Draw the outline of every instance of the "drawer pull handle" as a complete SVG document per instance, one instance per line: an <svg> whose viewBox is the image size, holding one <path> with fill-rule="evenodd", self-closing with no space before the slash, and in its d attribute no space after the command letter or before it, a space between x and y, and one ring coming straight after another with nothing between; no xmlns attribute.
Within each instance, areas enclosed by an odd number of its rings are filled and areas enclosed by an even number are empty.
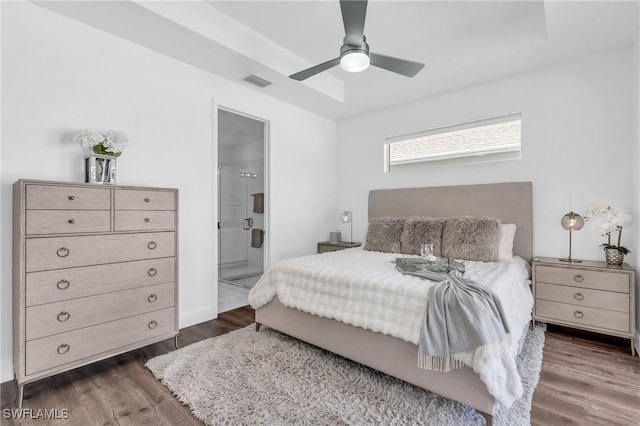
<svg viewBox="0 0 640 426"><path fill-rule="evenodd" d="M577 318L583 318L584 315L583 312L578 310L574 312L574 316Z"/></svg>
<svg viewBox="0 0 640 426"><path fill-rule="evenodd" d="M68 222L70 224L75 224L75 219L71 218L73 219L69 219Z"/></svg>
<svg viewBox="0 0 640 426"><path fill-rule="evenodd" d="M148 248L152 250L156 248L157 246L156 242L154 241L150 241L147 245Z"/></svg>
<svg viewBox="0 0 640 426"><path fill-rule="evenodd" d="M59 354L63 354L67 353L70 349L70 345L63 343L64 344L59 345L57 349L57 351Z"/></svg>
<svg viewBox="0 0 640 426"><path fill-rule="evenodd" d="M70 285L70 283L68 280L64 279L62 280L60 280L56 285L58 289L63 290L67 289Z"/></svg>
<svg viewBox="0 0 640 426"><path fill-rule="evenodd" d="M155 329L157 327L158 323L154 320L153 320L148 323L148 328L151 329Z"/></svg>
<svg viewBox="0 0 640 426"><path fill-rule="evenodd" d="M150 223L150 218L144 218L144 221L148 223L149 221Z"/></svg>
<svg viewBox="0 0 640 426"><path fill-rule="evenodd" d="M157 275L157 271L158 272L156 268L150 268L148 271L148 275L152 277Z"/></svg>
<svg viewBox="0 0 640 426"><path fill-rule="evenodd" d="M148 297L148 302L153 303L157 300L157 295L153 294L150 294Z"/></svg>
<svg viewBox="0 0 640 426"><path fill-rule="evenodd" d="M573 277L574 281L578 282L582 282L584 281L584 277L582 275L578 274Z"/></svg>
<svg viewBox="0 0 640 426"><path fill-rule="evenodd" d="M57 320L60 322L65 322L65 321L69 320L70 316L69 312L63 311L57 315Z"/></svg>
<svg viewBox="0 0 640 426"><path fill-rule="evenodd" d="M68 198L68 200L72 201L75 200L75 196L71 195L69 195Z"/></svg>
<svg viewBox="0 0 640 426"><path fill-rule="evenodd" d="M59 257L67 257L69 254L70 253L69 249L65 247L61 247L56 252Z"/></svg>
<svg viewBox="0 0 640 426"><path fill-rule="evenodd" d="M582 300L584 299L584 295L581 293L575 293L574 296L575 299L578 300Z"/></svg>
<svg viewBox="0 0 640 426"><path fill-rule="evenodd" d="M151 201L150 198L144 198L144 201L148 203L149 202Z"/></svg>

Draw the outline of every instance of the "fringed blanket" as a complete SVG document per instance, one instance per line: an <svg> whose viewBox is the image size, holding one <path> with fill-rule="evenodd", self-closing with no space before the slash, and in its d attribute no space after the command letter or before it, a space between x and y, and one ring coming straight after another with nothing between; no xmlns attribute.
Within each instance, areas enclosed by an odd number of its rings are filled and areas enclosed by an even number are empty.
<svg viewBox="0 0 640 426"><path fill-rule="evenodd" d="M480 352L484 354L489 352L494 356L498 356L507 351L510 341L507 337L510 331L500 301L492 291L470 280L465 279L459 271L455 270L447 273L423 271L410 273L439 283L430 288L425 319L419 344L418 366L423 369L446 372L466 366L473 367Z"/></svg>

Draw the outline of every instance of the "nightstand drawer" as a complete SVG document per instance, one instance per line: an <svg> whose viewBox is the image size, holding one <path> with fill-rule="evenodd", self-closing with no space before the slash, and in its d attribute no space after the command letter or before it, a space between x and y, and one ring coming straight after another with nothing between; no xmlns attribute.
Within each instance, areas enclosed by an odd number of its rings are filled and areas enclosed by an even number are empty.
<svg viewBox="0 0 640 426"><path fill-rule="evenodd" d="M621 293L588 289L553 284L537 283L535 298L551 301L581 306L592 307L602 309L629 313L629 296L625 293Z"/></svg>
<svg viewBox="0 0 640 426"><path fill-rule="evenodd" d="M629 274L626 273L604 272L589 270L583 270L575 268L569 269L557 267L550 267L537 265L535 272L535 276L536 282L555 284L600 290L610 291L629 294L630 288Z"/></svg>
<svg viewBox="0 0 640 426"><path fill-rule="evenodd" d="M628 313L618 312L588 307L578 306L567 304L536 299L535 308L536 317L541 317L547 319L558 320L558 324L567 323L571 325L576 324L593 328L607 329L627 333L630 331L630 318Z"/></svg>

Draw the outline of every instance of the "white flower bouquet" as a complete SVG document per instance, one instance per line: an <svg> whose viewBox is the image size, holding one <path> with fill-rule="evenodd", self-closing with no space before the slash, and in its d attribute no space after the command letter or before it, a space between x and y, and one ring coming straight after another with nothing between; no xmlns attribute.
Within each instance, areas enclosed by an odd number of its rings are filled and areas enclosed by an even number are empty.
<svg viewBox="0 0 640 426"><path fill-rule="evenodd" d="M93 129L86 129L81 131L80 131L73 137L73 141L84 148L92 149L95 154L106 155L119 157L124 149L128 146L128 138L124 133L112 130L109 130L105 132Z"/></svg>
<svg viewBox="0 0 640 426"><path fill-rule="evenodd" d="M621 246L621 238L623 226L630 224L633 218L630 211L623 207L599 206L588 208L584 218L587 220L600 219L598 226L601 235L607 237L607 242L600 245L604 250L609 249L615 249L626 255L631 252L625 247ZM611 244L611 234L617 231L617 245Z"/></svg>

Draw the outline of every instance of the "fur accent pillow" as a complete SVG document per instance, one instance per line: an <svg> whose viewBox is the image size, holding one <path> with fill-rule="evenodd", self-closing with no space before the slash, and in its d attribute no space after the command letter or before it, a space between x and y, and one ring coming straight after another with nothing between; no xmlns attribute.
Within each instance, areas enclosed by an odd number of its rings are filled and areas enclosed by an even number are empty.
<svg viewBox="0 0 640 426"><path fill-rule="evenodd" d="M434 254L437 258L441 256L441 247L442 233L444 225L444 219L437 219L426 217L413 216L406 219L401 237L401 253L405 254L420 255L420 245L427 243L434 244Z"/></svg>
<svg viewBox="0 0 640 426"><path fill-rule="evenodd" d="M498 219L486 218L460 217L446 218L443 231L442 244L442 256L450 258L474 261L494 262L499 260L500 227Z"/></svg>
<svg viewBox="0 0 640 426"><path fill-rule="evenodd" d="M405 222L405 218L395 217L381 217L377 218L373 218L369 221L364 250L392 253L400 253L401 245L401 236L403 228Z"/></svg>

